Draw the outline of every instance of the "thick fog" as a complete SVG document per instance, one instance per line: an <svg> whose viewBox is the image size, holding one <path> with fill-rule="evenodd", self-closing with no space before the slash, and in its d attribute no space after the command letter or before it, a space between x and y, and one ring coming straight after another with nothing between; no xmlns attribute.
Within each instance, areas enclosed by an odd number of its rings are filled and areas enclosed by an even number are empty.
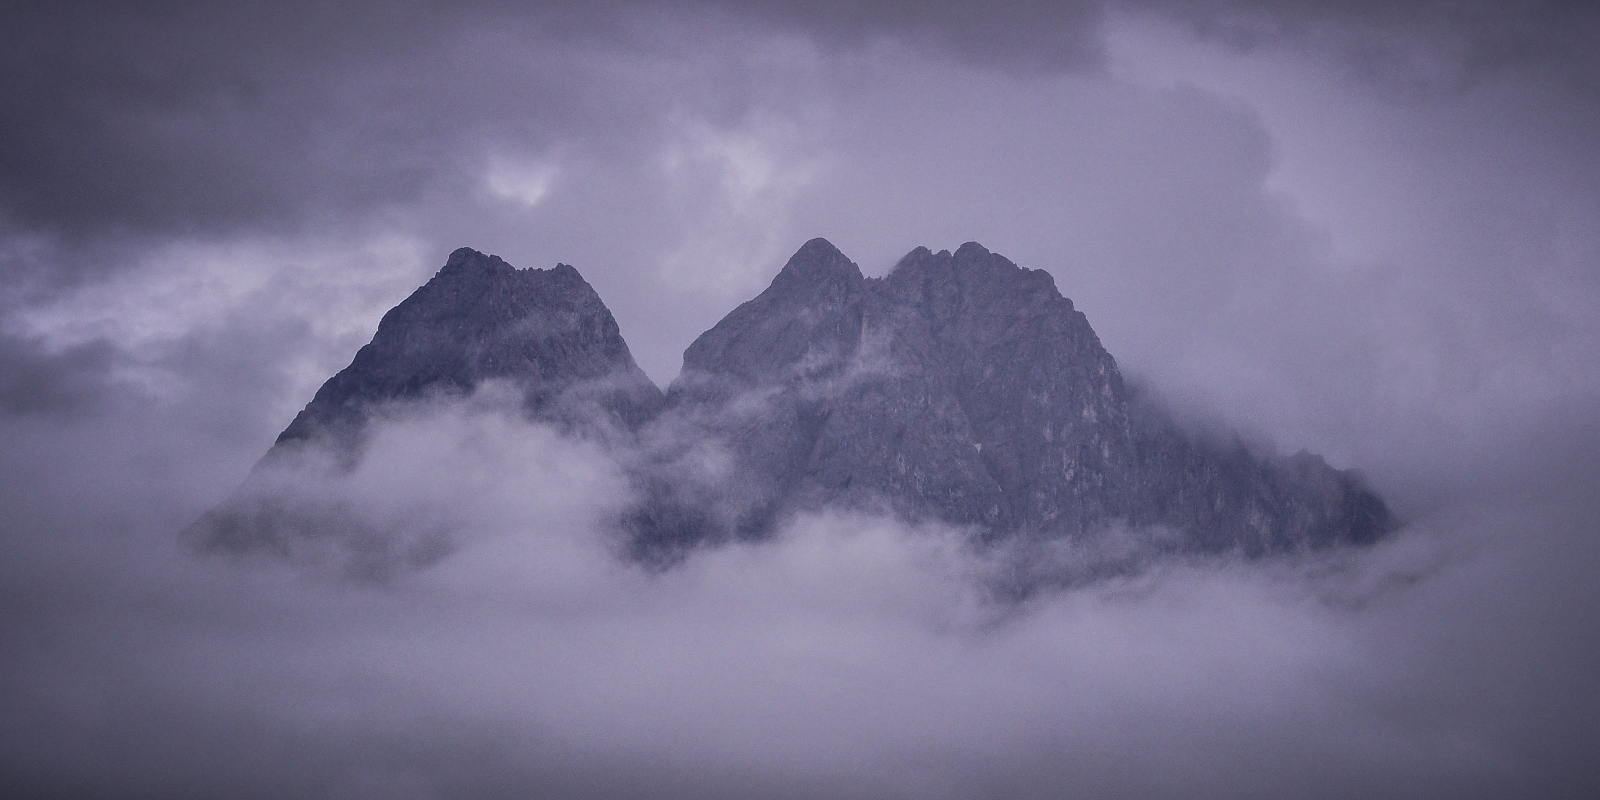
<svg viewBox="0 0 1600 800"><path fill-rule="evenodd" d="M1600 155L1595 14L1552 4L1005 4L980 12L955 4L683 4L278 6L79 4L5 13L0 62L0 786L9 797L1589 797L1600 777L1591 753L1600 736L1600 529ZM839 511L795 519L772 542L707 549L664 571L619 559L614 519L633 497L624 451L525 422L495 391L386 417L354 472L304 465L277 478L309 507L332 507L390 560L333 539L305 542L287 556L214 552L183 531L231 493L311 394L370 338L379 317L466 245L529 268L573 263L612 309L640 365L664 387L692 338L764 287L794 248L825 236L874 276L916 245L952 249L968 239L1055 278L1129 376L1184 418L1361 470L1407 526L1376 547L1313 557L1182 562L1013 605L987 592L996 573L1080 556L1069 551L974 553L955 530Z"/></svg>

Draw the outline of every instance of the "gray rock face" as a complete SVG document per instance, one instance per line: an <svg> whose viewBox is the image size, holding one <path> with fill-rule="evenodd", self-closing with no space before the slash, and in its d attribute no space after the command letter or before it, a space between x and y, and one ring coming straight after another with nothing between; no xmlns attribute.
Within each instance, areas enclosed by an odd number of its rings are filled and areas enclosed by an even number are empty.
<svg viewBox="0 0 1600 800"><path fill-rule="evenodd" d="M660 421L663 475L650 486L650 500L631 520L646 551L663 552L697 540L760 536L787 512L826 506L887 508L903 516L972 526L990 540L1020 535L1086 541L1116 526L1165 530L1164 549L1261 554L1372 540L1392 524L1380 499L1314 456L1258 460L1243 449L1191 439L1157 413L1137 413L1117 367L1086 321L1045 272L1024 269L972 242L952 252L911 251L884 279L868 279L832 245L818 238L800 249L764 293L741 306L690 345ZM715 443L729 462L707 474L682 442Z"/></svg>
<svg viewBox="0 0 1600 800"><path fill-rule="evenodd" d="M287 556L316 550L319 559L342 559L353 572L378 577L401 566L426 564L450 552L449 531L382 528L314 487L353 467L361 457L367 428L374 418L422 404L465 397L492 380L514 388L527 418L554 423L578 435L630 442L635 430L658 413L664 395L636 365L609 310L573 266L517 270L498 258L464 248L454 251L438 274L384 316L371 342L359 350L351 364L324 384L233 496L198 520L188 535L205 546L237 551L268 550Z"/></svg>
<svg viewBox="0 0 1600 800"><path fill-rule="evenodd" d="M331 496L301 489L358 461L369 421L398 406L468 395L491 380L516 388L526 415L608 443L638 484L643 499L621 519L637 557L668 564L698 545L767 535L790 514L829 507L876 510L969 528L980 543L1063 542L1094 552L1109 567L1163 552L1239 552L1251 556L1371 541L1393 526L1382 500L1314 455L1258 458L1237 443L1192 437L1133 395L1087 321L1044 272L1022 268L972 242L953 253L913 250L883 279L869 279L828 241L806 242L763 293L736 309L687 348L682 373L664 396L636 366L610 312L573 267L517 271L496 257L459 249L437 275L384 317L371 343L318 391L235 496L197 522L193 534L208 545L236 550L268 549L292 556L308 542L345 553L356 571L375 574L442 558L450 549L449 531L381 529ZM1030 585L1064 578L1047 573L1022 580Z"/></svg>
<svg viewBox="0 0 1600 800"><path fill-rule="evenodd" d="M440 395L465 395L488 380L508 380L520 389L532 417L582 426L609 424L633 429L656 413L662 400L660 391L636 365L611 313L575 268L561 263L551 270L513 268L498 257L463 248L453 252L439 273L384 316L372 341L358 352L351 364L324 384L278 439L278 445L330 435L345 436L361 426L376 406Z"/></svg>

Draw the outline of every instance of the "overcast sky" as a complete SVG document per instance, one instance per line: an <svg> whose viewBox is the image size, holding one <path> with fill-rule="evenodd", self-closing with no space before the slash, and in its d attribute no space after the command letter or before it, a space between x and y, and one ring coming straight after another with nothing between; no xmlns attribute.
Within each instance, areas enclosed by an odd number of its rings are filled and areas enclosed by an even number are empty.
<svg viewBox="0 0 1600 800"><path fill-rule="evenodd" d="M1600 623L1600 14L1565 3L752 3L54 3L0 13L0 780L42 795L419 797L480 795L870 797L1589 797L1600 780ZM1323 563L1179 567L1132 584L1060 596L1004 620L970 596L974 566L951 552L949 534L880 519L806 518L777 546L719 552L668 576L641 576L606 559L594 525L628 491L606 454L484 409L383 432L393 457L338 488L373 515L425 512L478 533L455 557L401 585L352 587L324 574L194 554L176 533L231 490L314 391L370 338L380 316L467 245L526 268L574 264L610 306L640 366L665 387L694 337L762 289L800 243L819 235L879 276L916 245L950 250L970 240L1056 278L1127 374L1191 417L1360 469L1411 527L1384 545Z"/></svg>

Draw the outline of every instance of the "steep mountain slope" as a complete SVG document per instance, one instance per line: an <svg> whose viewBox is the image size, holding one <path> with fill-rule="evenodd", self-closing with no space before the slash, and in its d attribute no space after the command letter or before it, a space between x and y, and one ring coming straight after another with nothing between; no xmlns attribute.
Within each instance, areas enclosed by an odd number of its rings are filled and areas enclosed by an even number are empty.
<svg viewBox="0 0 1600 800"><path fill-rule="evenodd" d="M381 575L401 563L425 563L448 553L448 531L418 536L380 527L318 489L361 461L369 423L386 415L414 413L467 396L491 381L509 386L527 418L556 424L566 431L626 445L637 428L658 413L664 397L634 361L609 310L575 268L563 264L549 270L513 268L499 258L464 248L454 251L438 274L384 316L371 342L359 350L350 365L326 382L286 429L236 493L193 525L189 536L209 547L237 550L267 549L288 555L318 549L318 558L346 559L355 571Z"/></svg>
<svg viewBox="0 0 1600 800"><path fill-rule="evenodd" d="M764 533L787 512L829 506L886 507L903 516L973 526L989 539L1020 535L1086 540L1116 527L1161 531L1148 539L1166 549L1263 553L1371 540L1392 524L1382 503L1351 474L1335 471L1314 456L1258 460L1242 449L1192 439L1158 415L1133 415L1120 372L1086 321L1045 272L1024 269L972 242L950 252L911 251L884 279L868 279L832 245L818 238L804 245L760 296L738 308L690 346L660 422L665 469L632 521L642 542L657 547ZM682 443L716 442L729 460L709 473Z"/></svg>
<svg viewBox="0 0 1600 800"><path fill-rule="evenodd" d="M455 251L437 275L385 315L372 341L358 352L350 365L327 381L278 439L278 445L324 436L347 436L362 425L378 405L433 396L468 394L487 380L512 381L523 394L527 409L534 417L587 426L600 423L634 427L654 415L662 399L659 390L636 365L609 310L575 268L561 263L549 270L514 268L499 258L465 248Z"/></svg>
<svg viewBox="0 0 1600 800"><path fill-rule="evenodd" d="M514 390L524 416L603 443L630 474L641 497L620 519L636 557L668 564L700 545L766 536L794 513L830 508L886 511L909 520L942 522L968 529L978 542L1058 542L1099 553L1108 565L1167 552L1238 552L1249 556L1371 541L1394 525L1383 503L1352 474L1332 469L1317 456L1258 457L1234 441L1193 438L1159 412L1136 403L1090 325L1044 271L1024 269L972 242L954 252L914 249L883 279L870 279L825 239L806 242L762 293L733 311L687 349L681 374L664 396L636 366L610 312L573 267L517 271L496 257L461 248L431 280L384 316L371 343L317 392L234 496L197 522L191 534L211 547L284 553L342 551L357 571L381 575L401 564L425 564L449 552L450 533L378 525L320 486L359 465L373 419L444 407L492 382Z"/></svg>

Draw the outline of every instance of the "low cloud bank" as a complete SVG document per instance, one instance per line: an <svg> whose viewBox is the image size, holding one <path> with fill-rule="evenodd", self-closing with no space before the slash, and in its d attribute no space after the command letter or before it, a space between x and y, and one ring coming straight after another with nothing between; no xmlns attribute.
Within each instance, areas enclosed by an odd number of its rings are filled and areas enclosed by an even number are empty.
<svg viewBox="0 0 1600 800"><path fill-rule="evenodd" d="M623 469L604 451L481 402L392 419L378 426L362 464L339 480L300 487L377 530L408 536L447 530L449 546L427 566L354 581L339 550L300 549L293 558L197 554L173 534L218 493L218 478L203 473L203 442L159 437L151 408L124 408L145 425L108 425L72 449L61 420L9 420L10 459L27 459L30 440L85 468L7 519L4 695L0 700L0 769L13 796L448 797L1432 797L1575 796L1596 777L1583 755L1595 735L1593 587L1594 431L1578 423L1529 432L1527 454L1482 467L1398 535L1373 548L1295 560L1174 562L1135 576L1004 605L986 593L987 580L1036 553L973 554L958 532L871 515L827 513L796 518L772 542L710 548L663 572L623 561L608 523L631 498ZM123 465L156 452L186 453L184 472L131 480ZM1518 478L1533 457L1560 470ZM1423 497L1428 488L1379 487Z"/></svg>
<svg viewBox="0 0 1600 800"><path fill-rule="evenodd" d="M1131 797L1592 797L1600 728L1600 524L1600 306L1594 45L1600 14L1545 5L1165 4L956 6L733 5L710 3L445 8L349 3L311 13L204 3L162 12L55 4L9 15L0 42L0 412L0 795L23 797ZM1407 529L1375 547L1303 561L1170 563L1134 577L997 607L983 589L995 572L1074 554L1006 552L975 560L952 532L839 513L799 519L772 543L710 550L657 573L618 560L604 525L631 492L610 455L480 408L394 422L373 462L309 493L346 503L348 518L419 544L421 569L366 570L335 542L309 540L289 558L198 553L177 534L229 493L297 408L369 338L379 318L464 243L528 266L576 263L616 314L640 364L661 383L676 374L685 345L762 286L795 243L822 234L880 273L911 247L976 240L1054 275L1122 366L1189 406L1367 471Z"/></svg>

